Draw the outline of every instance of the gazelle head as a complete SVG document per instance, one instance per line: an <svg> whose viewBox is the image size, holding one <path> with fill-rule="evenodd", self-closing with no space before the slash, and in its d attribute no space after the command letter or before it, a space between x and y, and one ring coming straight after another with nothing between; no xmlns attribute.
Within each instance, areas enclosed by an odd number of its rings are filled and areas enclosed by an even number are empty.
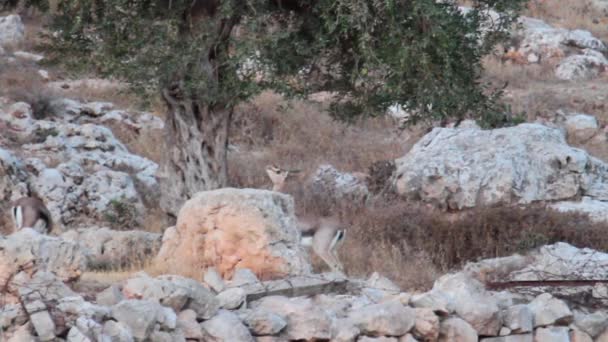
<svg viewBox="0 0 608 342"><path fill-rule="evenodd" d="M285 182L287 178L290 174L300 172L300 170L286 170L279 167L275 164L270 165L266 166L266 172L270 179L273 184L273 191L280 191L284 188Z"/></svg>

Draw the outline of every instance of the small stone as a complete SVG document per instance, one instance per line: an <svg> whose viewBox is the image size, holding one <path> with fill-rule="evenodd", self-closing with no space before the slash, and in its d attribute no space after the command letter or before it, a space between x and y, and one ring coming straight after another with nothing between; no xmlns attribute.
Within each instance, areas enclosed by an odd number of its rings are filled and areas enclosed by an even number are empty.
<svg viewBox="0 0 608 342"><path fill-rule="evenodd" d="M243 289L236 287L238 288L231 288L226 290L222 292L217 295L218 301L219 299L220 307L225 309L232 310L239 308L245 301L246 297L246 293Z"/></svg>
<svg viewBox="0 0 608 342"><path fill-rule="evenodd" d="M267 311L263 309L256 309L251 312L244 320L245 323L249 328L254 335L275 335L282 331L287 325L286 320L282 317L274 313Z"/></svg>

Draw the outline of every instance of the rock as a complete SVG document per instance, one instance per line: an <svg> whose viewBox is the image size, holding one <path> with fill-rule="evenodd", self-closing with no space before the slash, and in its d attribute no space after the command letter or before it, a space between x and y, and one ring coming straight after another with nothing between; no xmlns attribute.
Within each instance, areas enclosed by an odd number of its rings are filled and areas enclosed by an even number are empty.
<svg viewBox="0 0 608 342"><path fill-rule="evenodd" d="M398 342L400 341L396 338L392 337L383 337L385 336L377 337L373 337L363 336L357 339L358 342Z"/></svg>
<svg viewBox="0 0 608 342"><path fill-rule="evenodd" d="M592 221L597 222L608 222L608 202L595 200L590 197L585 196L579 201L563 201L555 203L550 205L550 208L560 212L575 212L580 213L587 214Z"/></svg>
<svg viewBox="0 0 608 342"><path fill-rule="evenodd" d="M7 150L0 148L0 201L9 202L23 196L27 195L27 185L28 175L25 170L25 166L20 159L16 157L13 153ZM17 191L20 187L24 190L21 192Z"/></svg>
<svg viewBox="0 0 608 342"><path fill-rule="evenodd" d="M555 324L560 325L565 325L570 324L573 320L573 315L565 302L559 299L555 298L549 293L543 293L535 298L529 305L530 308L534 316L534 326L539 327L551 325Z"/></svg>
<svg viewBox="0 0 608 342"><path fill-rule="evenodd" d="M100 292L96 294L96 300L97 304L107 306L112 306L120 302L125 299L122 293L121 287L116 284L114 284Z"/></svg>
<svg viewBox="0 0 608 342"><path fill-rule="evenodd" d="M134 230L130 231L118 231L105 228L91 229L86 228L68 231L60 235L64 239L78 243L89 251L91 268L126 268L134 265L138 266L144 264L156 255L160 249L162 238L160 234Z"/></svg>
<svg viewBox="0 0 608 342"><path fill-rule="evenodd" d="M567 132L569 138L573 138L579 141L587 141L595 135L599 129L598 123L595 117L590 115L582 114L577 114L569 116L566 120L565 125Z"/></svg>
<svg viewBox="0 0 608 342"><path fill-rule="evenodd" d="M414 336L410 334L403 335L405 336L400 337L398 341L401 342L416 342L418 341Z"/></svg>
<svg viewBox="0 0 608 342"><path fill-rule="evenodd" d="M63 315L67 325L73 324L76 319L99 321L102 321L110 315L110 309L107 307L94 304L86 301L80 296L72 296L59 299L56 308ZM98 328L101 332L101 327Z"/></svg>
<svg viewBox="0 0 608 342"><path fill-rule="evenodd" d="M111 312L112 317L129 328L134 338L141 341L147 339L153 331L159 317L162 317L162 306L156 302L147 300L125 300L112 307Z"/></svg>
<svg viewBox="0 0 608 342"><path fill-rule="evenodd" d="M32 331L31 322L28 322L24 324L19 326L7 340L7 342L28 342L35 341L36 337L32 335Z"/></svg>
<svg viewBox="0 0 608 342"><path fill-rule="evenodd" d="M596 337L605 330L608 326L608 314L602 311L597 311L591 314L585 314L579 311L574 311L574 324L580 329L584 332L588 334L592 337Z"/></svg>
<svg viewBox="0 0 608 342"><path fill-rule="evenodd" d="M188 309L179 313L177 320L177 327L183 334L186 339L202 339L203 337L202 329L200 325L196 320L197 316L196 311Z"/></svg>
<svg viewBox="0 0 608 342"><path fill-rule="evenodd" d="M593 341L592 337L588 334L582 331L574 329L570 331L569 335L570 339L569 341L572 342L593 342Z"/></svg>
<svg viewBox="0 0 608 342"><path fill-rule="evenodd" d="M365 285L367 287L360 290L364 293L369 297L374 297L375 301L377 302L387 297L395 296L401 292L400 288L389 279L380 275L375 271L366 282Z"/></svg>
<svg viewBox="0 0 608 342"><path fill-rule="evenodd" d="M367 187L365 183L365 179L358 177L353 174L340 172L331 165L320 165L311 177L311 192L323 196L322 198L330 198L334 201L338 201L344 199L359 203L365 200L369 194Z"/></svg>
<svg viewBox="0 0 608 342"><path fill-rule="evenodd" d="M462 272L454 274L450 274L443 276L436 281L433 288L441 291L452 297L454 302L456 314L461 318L468 322L480 335L489 336L497 336L502 324L499 313L500 311L495 299L486 291L484 285L479 281Z"/></svg>
<svg viewBox="0 0 608 342"><path fill-rule="evenodd" d="M448 315L454 311L454 302L452 298L442 291L437 289L433 289L425 293L413 295L410 301L411 305L416 308L428 308L432 310L440 316L444 316Z"/></svg>
<svg viewBox="0 0 608 342"><path fill-rule="evenodd" d="M166 275L153 278L142 272L140 272L125 282L122 292L127 299L144 299L154 301L171 308L177 312L188 309L194 310L197 314L197 318L204 319L208 319L215 315L219 307L219 302L212 293L198 282L188 278L172 275Z"/></svg>
<svg viewBox="0 0 608 342"><path fill-rule="evenodd" d="M27 321L27 316L24 309L20 303L10 304L5 303L0 309L0 330L5 331L13 327L20 326L24 325Z"/></svg>
<svg viewBox="0 0 608 342"><path fill-rule="evenodd" d="M447 319L442 322L440 328L440 332L438 341L443 342L474 342L478 341L478 335L476 331L465 321L459 318L452 317Z"/></svg>
<svg viewBox="0 0 608 342"><path fill-rule="evenodd" d="M486 342L533 342L534 340L533 335L531 334L522 334L518 335L514 335L497 337L488 338L484 338L479 341Z"/></svg>
<svg viewBox="0 0 608 342"><path fill-rule="evenodd" d="M251 332L255 335L275 335L281 332L287 325L286 320L282 317L276 314L263 309L254 310L245 317L244 322L249 328Z"/></svg>
<svg viewBox="0 0 608 342"><path fill-rule="evenodd" d="M59 238L42 235L30 228L25 228L8 236L4 236L0 237L0 280L2 284L7 284L9 281L19 270L24 269L30 274L43 271L53 272L57 277L63 281L69 281L78 279L82 272L86 269L87 259L82 249L77 245Z"/></svg>
<svg viewBox="0 0 608 342"><path fill-rule="evenodd" d="M605 58L602 53L592 50L584 50L584 54L570 56L561 61L557 67L555 73L556 77L562 80L587 80L598 76L608 68L608 59Z"/></svg>
<svg viewBox="0 0 608 342"><path fill-rule="evenodd" d="M229 310L233 310L238 308L245 302L246 294L244 290L240 288L230 288L218 294L217 298L220 304L220 307Z"/></svg>
<svg viewBox="0 0 608 342"><path fill-rule="evenodd" d="M385 302L387 303L375 304L350 312L349 318L355 326L359 328L363 334L372 335L379 335L400 336L409 332L415 324L415 311L396 302Z"/></svg>
<svg viewBox="0 0 608 342"><path fill-rule="evenodd" d="M204 283L208 285L212 290L218 293L224 290L225 286L223 279L219 274L215 268L211 267L205 271L203 278ZM236 272L233 278L233 282L236 276Z"/></svg>
<svg viewBox="0 0 608 342"><path fill-rule="evenodd" d="M41 341L50 341L55 339L55 325L51 316L48 311L46 306L43 302L38 300L26 304L25 309L29 316L31 322L38 336Z"/></svg>
<svg viewBox="0 0 608 342"><path fill-rule="evenodd" d="M18 58L27 61L38 62L44 59L44 56L28 52L22 51L14 51L13 55Z"/></svg>
<svg viewBox="0 0 608 342"><path fill-rule="evenodd" d="M93 320L81 317L76 320L76 324L69 330L68 337L68 342L87 342L100 341L103 339L102 334L102 326Z"/></svg>
<svg viewBox="0 0 608 342"><path fill-rule="evenodd" d="M254 285L260 283L259 279L257 277L254 272L249 269L240 268L235 270L234 274L228 285L230 287L241 287L247 285Z"/></svg>
<svg viewBox="0 0 608 342"><path fill-rule="evenodd" d="M268 296L250 304L254 310L265 310L276 314L284 318L288 324L281 335L291 340L314 340L318 339L323 340L331 338L333 321L327 312L307 298L299 297L289 298L281 296Z"/></svg>
<svg viewBox="0 0 608 342"><path fill-rule="evenodd" d="M570 342L569 335L569 327L548 327L546 328L540 328L536 329L534 339L535 342Z"/></svg>
<svg viewBox="0 0 608 342"><path fill-rule="evenodd" d="M413 331L413 335L425 341L435 341L438 339L440 326L438 316L435 315L432 309L424 308L415 308L415 322Z"/></svg>
<svg viewBox="0 0 608 342"><path fill-rule="evenodd" d="M25 27L21 20L20 16L16 15L8 15L10 16L0 17L0 47L19 44L25 39Z"/></svg>
<svg viewBox="0 0 608 342"><path fill-rule="evenodd" d="M306 259L306 255L299 243L300 235L296 225L293 200L290 196L270 191L249 189L238 189L227 188L219 190L200 192L184 204L179 213L175 233L172 240L163 239L163 245L157 259L173 269L199 270L214 266L223 278L230 279L237 268L249 268L256 274L265 278L273 278L310 273L310 266Z"/></svg>
<svg viewBox="0 0 608 342"><path fill-rule="evenodd" d="M533 321L534 317L533 313L527 305L519 304L506 309L503 315L504 326L510 329L512 333L518 334L532 332L533 328Z"/></svg>
<svg viewBox="0 0 608 342"><path fill-rule="evenodd" d="M133 342L134 340L130 329L123 323L109 320L104 323L103 330L102 330L104 335L109 337L110 342Z"/></svg>
<svg viewBox="0 0 608 342"><path fill-rule="evenodd" d="M346 319L337 320L333 328L332 337L332 341L337 342L354 342L361 333L360 329L355 326L350 320Z"/></svg>
<svg viewBox="0 0 608 342"><path fill-rule="evenodd" d="M538 124L521 124L514 127L486 130L437 128L423 138L403 157L396 160L397 169L394 180L398 193L406 197L418 198L445 208L460 209L486 205L516 203L529 203L534 201L568 199L580 194L602 199L608 197L608 188L602 184L607 165L579 149L568 146L561 131Z"/></svg>
<svg viewBox="0 0 608 342"><path fill-rule="evenodd" d="M253 342L254 340L249 331L238 318L234 313L224 310L220 310L217 315L201 324L204 336L203 341L210 341L224 342L237 341L241 341L245 342L249 341Z"/></svg>

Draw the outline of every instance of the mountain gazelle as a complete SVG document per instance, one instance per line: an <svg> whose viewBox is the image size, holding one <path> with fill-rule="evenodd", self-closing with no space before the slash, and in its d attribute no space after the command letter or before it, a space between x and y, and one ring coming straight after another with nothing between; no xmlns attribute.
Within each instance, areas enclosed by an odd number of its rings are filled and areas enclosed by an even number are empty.
<svg viewBox="0 0 608 342"><path fill-rule="evenodd" d="M11 212L16 231L26 228L31 228L40 232L45 233L51 232L53 225L52 216L42 200L36 197L23 197L13 202ZM39 228L39 221L41 221L45 224L43 228Z"/></svg>
<svg viewBox="0 0 608 342"><path fill-rule="evenodd" d="M297 224L302 236L302 245L311 246L314 252L334 271L344 273L343 266L337 255L337 249L343 241L345 236L345 231L341 226L339 221L334 217L321 217L312 216L304 218L302 217L297 217ZM284 192L285 182L289 174L300 172L297 170L285 170L275 165L270 165L266 167L266 172L273 184L272 191Z"/></svg>

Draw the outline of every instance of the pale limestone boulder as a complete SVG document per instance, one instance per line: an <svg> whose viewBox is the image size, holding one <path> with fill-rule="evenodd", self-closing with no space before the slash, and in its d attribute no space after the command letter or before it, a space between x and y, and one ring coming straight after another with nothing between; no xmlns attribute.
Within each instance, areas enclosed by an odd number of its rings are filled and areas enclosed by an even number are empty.
<svg viewBox="0 0 608 342"><path fill-rule="evenodd" d="M17 327L10 337L8 337L7 342L29 342L34 341L37 339L36 338L33 334L33 329L31 325L31 321L21 325Z"/></svg>
<svg viewBox="0 0 608 342"><path fill-rule="evenodd" d="M0 107L0 118L8 127L13 135L22 141L26 141L32 138L34 133L41 128L34 116L32 108L30 104L23 102L17 102L7 106Z"/></svg>
<svg viewBox="0 0 608 342"><path fill-rule="evenodd" d="M602 53L593 50L585 49L582 54L569 56L560 62L555 71L556 77L562 80L588 80L598 76L608 68L608 59L606 59Z"/></svg>
<svg viewBox="0 0 608 342"><path fill-rule="evenodd" d="M183 334L186 339L203 339L203 334L202 329L196 318L198 317L195 311L190 309L188 309L179 313L177 319L177 327Z"/></svg>
<svg viewBox="0 0 608 342"><path fill-rule="evenodd" d="M354 342L361 333L361 330L355 326L351 320L344 318L336 320L334 325L332 329L332 341L339 342Z"/></svg>
<svg viewBox="0 0 608 342"><path fill-rule="evenodd" d="M27 322L27 316L22 305L18 303L12 304L5 304L0 310L0 328L4 331L8 330L15 327L21 326Z"/></svg>
<svg viewBox="0 0 608 342"><path fill-rule="evenodd" d="M83 317L79 317L76 321L74 326L69 330L68 337L68 342L87 341L101 341L106 337L102 335L103 326L95 321L91 319Z"/></svg>
<svg viewBox="0 0 608 342"><path fill-rule="evenodd" d="M438 341L443 342L474 342L478 341L478 335L474 328L469 324L465 321L459 318L453 317L445 320L441 322L439 338Z"/></svg>
<svg viewBox="0 0 608 342"><path fill-rule="evenodd" d="M206 321L201 324L204 336L203 341L215 341L220 342L239 341L246 342L250 341L253 342L254 339L247 328L245 326L234 313L224 310L220 310L217 315Z"/></svg>
<svg viewBox="0 0 608 342"><path fill-rule="evenodd" d="M570 342L569 333L569 327L560 327L552 326L554 327L540 328L536 329L534 337L534 342Z"/></svg>
<svg viewBox="0 0 608 342"><path fill-rule="evenodd" d="M40 341L51 341L56 338L55 333L56 326L48 310L49 310L45 303L40 300L37 300L26 303L24 306L26 312L28 313L30 321Z"/></svg>
<svg viewBox="0 0 608 342"><path fill-rule="evenodd" d="M455 311L455 304L453 298L447 294L442 291L434 288L427 292L420 294L416 294L411 297L410 303L413 307L418 308L428 308L432 310L437 314L441 316L446 316Z"/></svg>
<svg viewBox="0 0 608 342"><path fill-rule="evenodd" d="M357 339L358 342L399 342L398 338L381 336L379 337L375 337L363 336Z"/></svg>
<svg viewBox="0 0 608 342"><path fill-rule="evenodd" d="M363 334L370 335L377 335L399 336L404 335L410 331L415 325L416 314L414 310L399 303L394 301L383 303L373 304L351 312L349 318L355 326L359 328Z"/></svg>
<svg viewBox="0 0 608 342"><path fill-rule="evenodd" d="M215 268L211 267L205 271L203 278L203 282L210 288L217 293L223 291L226 286L223 279L219 274ZM234 276L233 279L234 281Z"/></svg>
<svg viewBox="0 0 608 342"><path fill-rule="evenodd" d="M59 299L56 307L57 313L64 317L63 320L67 326L77 323L75 319L91 320L101 322L106 318L110 316L110 309L107 307L95 304L85 301L83 297L79 296L72 296Z"/></svg>
<svg viewBox="0 0 608 342"><path fill-rule="evenodd" d="M543 293L535 298L533 301L528 304L534 316L534 327L540 327L557 324L566 325L573 321L573 315L567 304L563 301L554 297L548 293Z"/></svg>
<svg viewBox="0 0 608 342"><path fill-rule="evenodd" d="M214 267L225 278L230 279L237 268L248 268L260 277L265 279L310 273L310 266L306 258L306 254L299 244L300 234L296 226L293 200L290 196L270 191L250 189L239 189L228 188L219 190L200 192L185 203L179 213L176 228L171 234L171 238L163 238L163 246L157 258L159 262L169 265L172 269L202 273L207 267Z"/></svg>
<svg viewBox="0 0 608 342"><path fill-rule="evenodd" d="M369 194L364 177L354 174L339 171L331 165L325 164L319 166L310 179L311 192L324 196L323 198L330 198L335 201L346 199L355 202L360 202L365 200Z"/></svg>
<svg viewBox="0 0 608 342"><path fill-rule="evenodd" d="M316 305L311 299L301 297L289 298L281 296L268 296L250 304L254 310L259 309L274 313L284 318L288 324L286 328L282 331L281 336L291 340L301 340L330 339L332 335L333 319L328 312Z"/></svg>
<svg viewBox="0 0 608 342"><path fill-rule="evenodd" d="M251 332L255 335L275 335L280 333L287 325L287 321L281 316L272 312L268 311L264 309L259 309L251 311L245 318L244 322L248 327Z"/></svg>
<svg viewBox="0 0 608 342"><path fill-rule="evenodd" d="M424 308L415 308L415 322L413 330L413 335L425 341L435 341L438 339L440 327L439 318L433 311L432 309Z"/></svg>
<svg viewBox="0 0 608 342"><path fill-rule="evenodd" d="M104 323L102 333L109 338L111 342L133 342L134 340L133 336L129 327L124 323L118 322L111 320L109 320Z"/></svg>
<svg viewBox="0 0 608 342"><path fill-rule="evenodd" d="M573 138L579 141L586 141L593 137L599 130L599 126L597 120L594 116L585 114L575 114L566 118L565 127L569 138Z"/></svg>
<svg viewBox="0 0 608 342"><path fill-rule="evenodd" d="M162 234L135 230L125 231L118 231L104 227L102 228L84 228L67 231L61 234L62 238L77 243L90 252L90 263L93 268L124 268L134 265L139 266L156 256L160 248L162 240Z"/></svg>
<svg viewBox="0 0 608 342"><path fill-rule="evenodd" d="M82 248L78 245L60 238L43 235L30 228L25 228L8 236L4 236L0 237L0 280L2 284L7 284L20 269L25 269L30 274L44 271L53 272L61 281L69 281L78 279L82 273L86 270L87 260L87 256Z"/></svg>
<svg viewBox="0 0 608 342"><path fill-rule="evenodd" d="M25 38L25 27L22 21L20 16L16 15L7 15L9 16L0 17L0 47L14 45L21 43Z"/></svg>
<svg viewBox="0 0 608 342"><path fill-rule="evenodd" d="M120 286L116 284L114 284L101 291L96 294L96 303L100 305L107 306L112 306L120 302L125 299Z"/></svg>
<svg viewBox="0 0 608 342"><path fill-rule="evenodd" d="M6 149L0 148L0 201L7 203L17 199L20 197L27 195L27 186L28 174L25 170L25 166L21 159L16 156L13 152ZM13 228L11 222L11 230Z"/></svg>
<svg viewBox="0 0 608 342"><path fill-rule="evenodd" d="M145 300L125 300L112 307L111 312L112 318L119 322L124 324L131 332L134 338L139 341L147 339L152 333L156 324L164 322L164 316L163 307L155 301Z"/></svg>
<svg viewBox="0 0 608 342"><path fill-rule="evenodd" d="M508 328L512 333L519 334L532 332L533 326L534 315L532 311L528 306L523 304L521 304L510 307L504 311L503 316L503 322L504 326Z"/></svg>
<svg viewBox="0 0 608 342"><path fill-rule="evenodd" d="M221 292L217 295L217 299L219 302L221 308L228 310L233 310L238 308L245 303L246 295L245 291L241 288L231 288Z"/></svg>
<svg viewBox="0 0 608 342"><path fill-rule="evenodd" d="M516 203L529 203L534 201L568 199L580 194L600 199L608 198L608 187L604 184L608 173L607 165L583 151L567 145L564 135L561 131L538 124L522 124L512 127L489 130L436 128L424 137L403 157L396 160L397 168L394 179L397 192L406 197L415 198L447 208L460 209L484 205Z"/></svg>
<svg viewBox="0 0 608 342"><path fill-rule="evenodd" d="M145 299L159 303L164 306L169 307L178 312L188 309L192 309L197 313L197 317L201 319L208 319L215 315L220 305L216 297L206 288L198 282L192 279L174 275L165 275L152 278L143 272L139 272L133 277L127 280L123 286L122 292L126 299Z"/></svg>
<svg viewBox="0 0 608 342"><path fill-rule="evenodd" d="M411 334L407 334L401 337L400 337L398 341L401 342L417 342L418 340Z"/></svg>
<svg viewBox="0 0 608 342"><path fill-rule="evenodd" d="M453 298L456 315L468 322L480 335L491 336L497 336L502 324L500 314L500 310L496 301L485 289L484 284L463 272L445 275L436 281L433 288L442 291Z"/></svg>
<svg viewBox="0 0 608 342"><path fill-rule="evenodd" d="M586 314L580 311L574 311L574 322L575 326L592 337L596 337L605 330L608 326L608 314L603 311L599 310L590 314Z"/></svg>

